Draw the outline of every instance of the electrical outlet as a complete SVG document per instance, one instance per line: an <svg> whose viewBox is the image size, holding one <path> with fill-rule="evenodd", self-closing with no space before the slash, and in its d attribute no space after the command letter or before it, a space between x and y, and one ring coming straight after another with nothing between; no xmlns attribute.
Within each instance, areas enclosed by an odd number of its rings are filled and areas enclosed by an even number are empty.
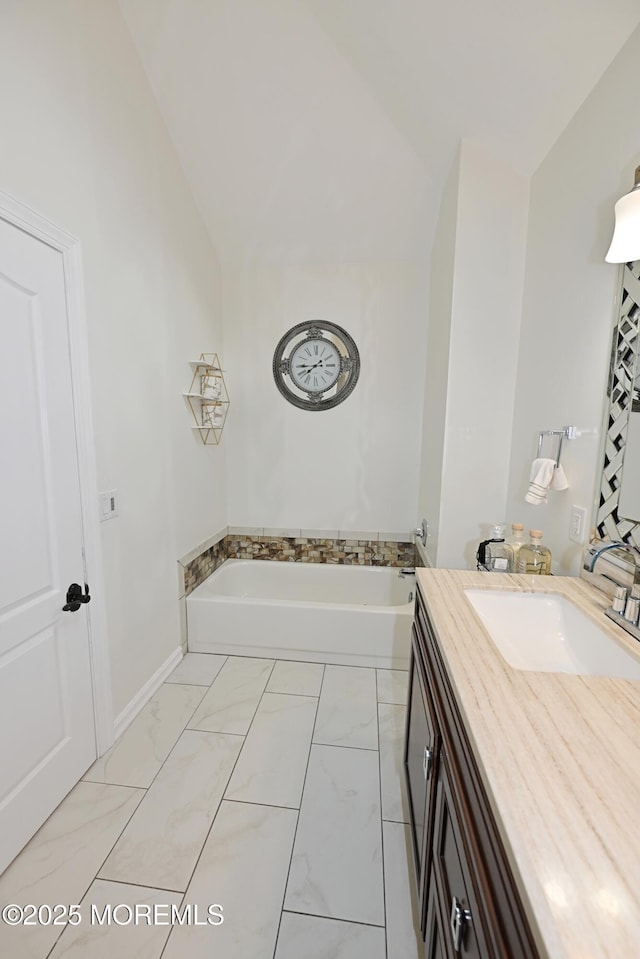
<svg viewBox="0 0 640 959"><path fill-rule="evenodd" d="M573 505L571 510L569 534L570 540L581 545L585 542L585 533L587 525L587 511L584 507Z"/></svg>
<svg viewBox="0 0 640 959"><path fill-rule="evenodd" d="M110 490L99 493L100 520L101 522L118 517L118 501L117 490Z"/></svg>

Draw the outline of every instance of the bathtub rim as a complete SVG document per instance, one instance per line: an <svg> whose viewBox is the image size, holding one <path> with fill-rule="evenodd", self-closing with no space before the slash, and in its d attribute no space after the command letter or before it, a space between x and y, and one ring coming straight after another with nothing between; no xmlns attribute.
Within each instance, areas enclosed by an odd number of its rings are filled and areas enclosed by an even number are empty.
<svg viewBox="0 0 640 959"><path fill-rule="evenodd" d="M276 563L280 566L336 566L341 564L296 564L284 561L251 560L231 558L222 564L186 598L187 647L190 652L360 667L407 670L409 665L411 627L415 600L396 606L263 598L207 593L206 587L225 564L237 564ZM331 622L333 616L351 619L361 629L368 629L366 619L373 629L372 642L359 650L338 648L331 642L325 647L309 644L305 640L299 646L300 628L292 635L294 627L290 620L315 615L318 620ZM207 607L218 609L223 619L215 628L221 630L215 638L202 628L202 617ZM232 610L244 611L247 617L240 634L230 640L220 640L229 623L226 615L232 615L232 631L238 627ZM255 618L261 609L265 611L265 619L282 612L285 617L282 630L278 627L272 632L263 632L266 623ZM340 569L388 572L396 567L345 566ZM391 632L397 627L407 634L398 648ZM381 640L375 623L386 636ZM281 639L277 646L270 637ZM333 636L331 629L325 635Z"/></svg>
<svg viewBox="0 0 640 959"><path fill-rule="evenodd" d="M250 605L284 606L307 607L311 609L335 608L341 610L351 610L356 611L364 609L370 612L390 615L413 614L415 598L415 585L412 591L414 598L405 603L393 605L388 604L382 605L370 603L343 603L331 601L307 600L245 596L213 592L209 592L204 588L210 585L212 580L222 569L265 563L282 567L298 566L323 568L327 567L344 569L386 573L400 567L363 566L317 563L298 563L279 560L272 560L228 558L186 597L187 604L192 598L199 602L209 601L226 604L235 604L240 603Z"/></svg>

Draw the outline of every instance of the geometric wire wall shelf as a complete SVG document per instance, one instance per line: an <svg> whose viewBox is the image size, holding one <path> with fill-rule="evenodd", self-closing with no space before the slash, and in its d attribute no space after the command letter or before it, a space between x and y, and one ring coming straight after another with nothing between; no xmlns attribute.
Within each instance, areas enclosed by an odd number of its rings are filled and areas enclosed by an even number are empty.
<svg viewBox="0 0 640 959"><path fill-rule="evenodd" d="M629 417L634 399L637 406L639 398L637 377L640 342L640 261L624 264L618 321L613 337L608 385L609 407L604 446L600 493L596 524L597 535L602 539L620 540L640 547L640 523L619 515L619 502Z"/></svg>
<svg viewBox="0 0 640 959"><path fill-rule="evenodd" d="M218 355L214 353L201 353L199 360L191 361L190 365L193 371L193 376L189 391L183 394L188 403L196 424L191 428L200 435L203 444L216 445L220 442L230 403Z"/></svg>

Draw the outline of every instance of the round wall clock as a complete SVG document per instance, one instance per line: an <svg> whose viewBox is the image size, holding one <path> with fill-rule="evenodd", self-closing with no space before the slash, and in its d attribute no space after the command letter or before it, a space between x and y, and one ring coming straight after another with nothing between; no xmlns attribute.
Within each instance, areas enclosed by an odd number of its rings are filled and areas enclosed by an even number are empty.
<svg viewBox="0 0 640 959"><path fill-rule="evenodd" d="M360 372L360 361L358 349L352 337L337 325L327 321L315 320L300 323L291 328L278 342L273 356L273 374L278 389L285 398L296 407L312 411L329 409L344 401L354 389Z"/></svg>

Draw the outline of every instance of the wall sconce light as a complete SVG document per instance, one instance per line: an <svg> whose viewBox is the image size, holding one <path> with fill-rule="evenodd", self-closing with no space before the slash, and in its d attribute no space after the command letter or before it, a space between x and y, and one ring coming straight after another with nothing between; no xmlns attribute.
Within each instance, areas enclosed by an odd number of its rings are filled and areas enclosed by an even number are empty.
<svg viewBox="0 0 640 959"><path fill-rule="evenodd" d="M626 263L640 259L640 166L635 169L634 186L632 191L622 197L616 202L614 210L615 218L615 225L614 232L610 247L606 255L605 260L610 263Z"/></svg>

